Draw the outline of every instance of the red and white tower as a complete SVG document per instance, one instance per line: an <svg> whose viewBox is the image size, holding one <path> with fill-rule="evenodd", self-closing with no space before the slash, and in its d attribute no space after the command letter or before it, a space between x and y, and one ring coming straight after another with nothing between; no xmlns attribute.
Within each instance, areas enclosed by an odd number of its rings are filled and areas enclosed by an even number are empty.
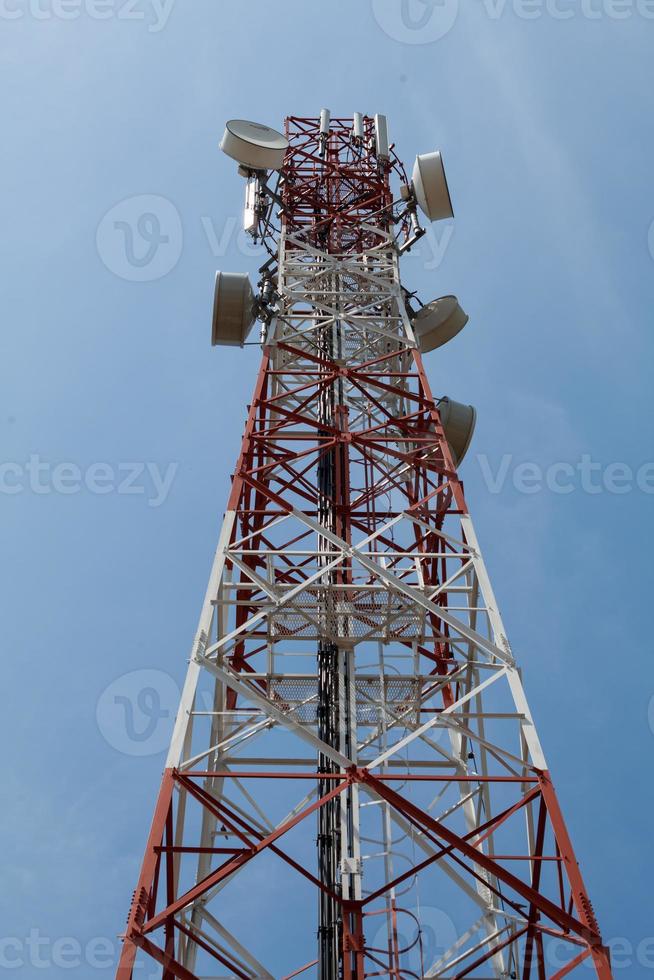
<svg viewBox="0 0 654 980"><path fill-rule="evenodd" d="M255 296L245 276L218 275L214 313L214 343L242 343L257 316L262 323L262 356L142 866L129 915L117 977L131 980L142 958L159 965L163 979L318 977L322 980L427 977L561 978L585 966L604 980L611 977L610 961L573 851L456 470L475 424L472 408L432 395L420 354L445 343L467 320L455 298L447 297L419 309L400 282L399 258L422 233L419 212L434 220L452 214L440 154L419 156L410 181L388 141L385 117L331 118L325 109L319 118L288 118L284 135L241 120L228 124L222 148L238 160L246 183L246 226L270 252Z"/></svg>

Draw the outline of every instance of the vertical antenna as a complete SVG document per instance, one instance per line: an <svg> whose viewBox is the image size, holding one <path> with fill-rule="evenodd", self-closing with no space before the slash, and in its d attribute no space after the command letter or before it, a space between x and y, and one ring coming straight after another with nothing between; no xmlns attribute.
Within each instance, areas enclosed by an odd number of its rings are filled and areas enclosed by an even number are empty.
<svg viewBox="0 0 654 980"><path fill-rule="evenodd" d="M374 118L375 132L375 153L379 160L389 160L389 142L386 116L381 114L376 114Z"/></svg>
<svg viewBox="0 0 654 980"><path fill-rule="evenodd" d="M359 112L354 112L352 132L354 143L359 146L363 144L364 137L363 114Z"/></svg>
<svg viewBox="0 0 654 980"><path fill-rule="evenodd" d="M326 152L326 149L329 136L330 124L330 109L322 108L320 114L320 122L319 126L320 132L320 155L324 156Z"/></svg>

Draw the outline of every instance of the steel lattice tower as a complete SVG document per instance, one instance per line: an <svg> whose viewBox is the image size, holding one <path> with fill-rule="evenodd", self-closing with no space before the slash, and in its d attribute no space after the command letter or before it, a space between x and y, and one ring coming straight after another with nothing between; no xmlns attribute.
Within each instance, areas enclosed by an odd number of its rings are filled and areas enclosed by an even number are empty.
<svg viewBox="0 0 654 980"><path fill-rule="evenodd" d="M362 118L363 138L353 138L352 119L288 118L288 147L277 190L257 201L258 225L271 256L262 270L263 354L196 635L146 851L129 915L117 977L131 979L142 957L160 964L163 979L210 977L265 978L472 977L561 978L588 964L602 980L612 977L609 959L578 867L481 553L438 407L426 377L399 271L399 241L415 232L415 213L392 197L391 181L410 182L394 152L376 153L373 119ZM457 930L446 948L427 950L423 920L434 907L447 915Z"/></svg>

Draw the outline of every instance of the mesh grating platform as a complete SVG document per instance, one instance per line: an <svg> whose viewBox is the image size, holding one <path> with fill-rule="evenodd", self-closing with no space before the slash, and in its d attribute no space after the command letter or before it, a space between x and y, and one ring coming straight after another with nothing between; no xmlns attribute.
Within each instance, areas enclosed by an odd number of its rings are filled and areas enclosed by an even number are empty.
<svg viewBox="0 0 654 980"><path fill-rule="evenodd" d="M332 603L331 609L325 612L324 605L318 601L318 590L307 590L300 592L291 603L270 616L273 635L277 637L298 637L308 639L326 638L377 639L387 640L400 639L421 641L424 635L424 615L416 605L407 602L402 596L388 591L362 591L349 600L336 598Z"/></svg>
<svg viewBox="0 0 654 980"><path fill-rule="evenodd" d="M417 721L423 681L420 677L388 677L383 680L378 677L359 677L356 682L356 712L358 724L377 725L382 718L384 709L396 716L400 715L412 723ZM293 710L294 718L304 724L317 724L318 683L316 677L280 677L269 679L270 694L280 708L285 711Z"/></svg>

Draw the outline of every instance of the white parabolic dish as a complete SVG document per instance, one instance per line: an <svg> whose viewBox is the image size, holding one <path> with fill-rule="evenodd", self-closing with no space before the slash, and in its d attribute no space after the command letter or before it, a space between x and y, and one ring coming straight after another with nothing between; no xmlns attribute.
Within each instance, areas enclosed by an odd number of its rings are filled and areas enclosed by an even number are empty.
<svg viewBox="0 0 654 980"><path fill-rule="evenodd" d="M415 162L412 175L413 184L416 200L421 209L431 221L440 220L453 217L453 210L443 163L439 150L431 153L417 155Z"/></svg>
<svg viewBox="0 0 654 980"><path fill-rule="evenodd" d="M448 397L443 397L438 404L438 410L455 465L459 465L463 459L469 447L474 432L476 421L476 409L471 405L467 405L454 401Z"/></svg>
<svg viewBox="0 0 654 980"><path fill-rule="evenodd" d="M468 321L468 317L461 307L455 296L449 295L432 301L419 310L413 319L412 324L419 347L423 353L427 353L445 344L459 333Z"/></svg>
<svg viewBox="0 0 654 980"><path fill-rule="evenodd" d="M248 274L216 272L212 324L212 345L235 346L243 346L255 320L255 299Z"/></svg>
<svg viewBox="0 0 654 980"><path fill-rule="evenodd" d="M227 121L220 147L223 152L247 168L254 170L277 170L282 166L288 142L282 134L265 125L245 120L236 119Z"/></svg>

